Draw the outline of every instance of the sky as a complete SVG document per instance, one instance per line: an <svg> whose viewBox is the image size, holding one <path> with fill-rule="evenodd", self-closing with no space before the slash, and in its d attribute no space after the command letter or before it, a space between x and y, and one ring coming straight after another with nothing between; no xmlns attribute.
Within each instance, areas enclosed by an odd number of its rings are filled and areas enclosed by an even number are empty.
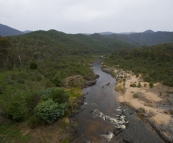
<svg viewBox="0 0 173 143"><path fill-rule="evenodd" d="M142 32L146 30L150 29L154 31L173 31L173 0L0 0L0 23L22 31L27 30L48 30L53 29L67 33L86 33L111 32L117 33L126 32Z"/></svg>

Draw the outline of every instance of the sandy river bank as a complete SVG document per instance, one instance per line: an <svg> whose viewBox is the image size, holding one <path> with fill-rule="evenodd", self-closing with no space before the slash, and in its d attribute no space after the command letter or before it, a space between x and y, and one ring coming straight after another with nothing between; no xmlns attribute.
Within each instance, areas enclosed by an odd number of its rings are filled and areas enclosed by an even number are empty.
<svg viewBox="0 0 173 143"><path fill-rule="evenodd" d="M137 77L130 72L128 73L122 70L113 70L113 74L114 73L116 78L121 80L117 81L116 87L118 86L120 87L119 92L119 96L118 98L119 102L127 104L133 108L140 113L141 117L143 117L147 119L150 123L166 141L171 142L173 142L173 106L172 99L173 95L172 94L173 88L171 87L165 86L160 83L154 83L154 87L150 89L149 83L143 81L141 76ZM132 83L134 85L135 83L136 87L131 87Z"/></svg>

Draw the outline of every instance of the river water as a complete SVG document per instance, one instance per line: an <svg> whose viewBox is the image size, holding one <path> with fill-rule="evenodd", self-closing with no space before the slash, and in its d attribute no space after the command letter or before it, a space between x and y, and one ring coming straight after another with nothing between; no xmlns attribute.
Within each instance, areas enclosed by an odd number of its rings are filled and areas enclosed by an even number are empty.
<svg viewBox="0 0 173 143"><path fill-rule="evenodd" d="M95 74L97 74L100 76L97 80L96 84L90 87L83 89L84 94L86 98L78 114L75 115L73 119L78 123L78 127L76 128L76 132L75 137L73 143L106 143L108 142L113 143L122 143L126 142L141 143L165 143L157 134L150 125L144 122L137 117L135 112L131 109L125 106L120 105L117 100L118 94L115 90L115 85L116 81L111 75L104 72L100 69L100 65L99 61L94 63L92 68Z"/></svg>

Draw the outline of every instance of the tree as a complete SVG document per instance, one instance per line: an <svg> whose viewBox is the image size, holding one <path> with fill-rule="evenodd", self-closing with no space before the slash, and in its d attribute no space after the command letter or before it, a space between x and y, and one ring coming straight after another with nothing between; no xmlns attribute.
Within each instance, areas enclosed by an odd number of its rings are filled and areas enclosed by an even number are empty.
<svg viewBox="0 0 173 143"><path fill-rule="evenodd" d="M69 94L62 89L60 88L53 88L50 93L50 98L55 102L59 103L59 104L63 103L68 102L69 96Z"/></svg>
<svg viewBox="0 0 173 143"><path fill-rule="evenodd" d="M10 43L8 39L6 38L0 37L0 67L3 67L5 65L5 61L9 62L8 61L8 48L10 47Z"/></svg>
<svg viewBox="0 0 173 143"><path fill-rule="evenodd" d="M36 62L31 62L30 65L30 69L37 69L37 65Z"/></svg>
<svg viewBox="0 0 173 143"><path fill-rule="evenodd" d="M46 122L49 123L51 123L56 120L60 117L64 115L65 104L61 104L55 103L52 99L48 99L48 100L41 102L35 107L34 112L34 113L37 118L41 119Z"/></svg>
<svg viewBox="0 0 173 143"><path fill-rule="evenodd" d="M54 77L53 79L53 83L58 87L60 87L63 83L63 79L65 76L62 72L58 72Z"/></svg>
<svg viewBox="0 0 173 143"><path fill-rule="evenodd" d="M12 99L8 104L7 108L5 110L6 115L11 119L15 121L20 121L24 119L27 113L27 109L24 103L23 102L22 103L20 99L16 100L18 99Z"/></svg>

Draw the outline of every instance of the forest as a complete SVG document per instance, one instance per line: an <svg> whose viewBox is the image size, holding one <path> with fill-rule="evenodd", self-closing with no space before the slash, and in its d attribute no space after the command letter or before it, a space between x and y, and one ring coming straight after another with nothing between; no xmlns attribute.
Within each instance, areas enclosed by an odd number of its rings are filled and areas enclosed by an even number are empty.
<svg viewBox="0 0 173 143"><path fill-rule="evenodd" d="M133 71L136 75L142 74L143 79L148 82L162 82L164 85L173 86L173 43L169 43L165 44L161 44L152 46L145 46L138 48L130 48L132 49L123 48L111 54L105 61L108 65L115 66L119 65L119 68L121 68L125 70L129 70Z"/></svg>
<svg viewBox="0 0 173 143"><path fill-rule="evenodd" d="M89 35L79 34L66 34L55 30L43 31L37 31L21 35L8 37L0 37L0 139L2 142L5 138L9 143L13 140L17 142L28 142L30 137L21 135L18 125L24 122L31 129L37 128L39 126L52 124L62 118L66 117L75 112L78 106L79 98L82 97L82 89L87 81L93 81L96 77L90 67L91 63L99 56L106 55L105 61L107 65L115 66L117 65L126 70L132 70L137 75L142 74L145 80L154 82L159 81L166 85L173 86L173 43L163 44L147 47L146 46L140 47L121 41L96 34Z"/></svg>
<svg viewBox="0 0 173 143"><path fill-rule="evenodd" d="M62 33L54 30L48 31L37 31L30 33L16 36L6 37L0 37L0 139L2 142L5 138L10 143L12 139L18 142L29 140L27 136L22 136L17 125L20 123L26 123L31 128L36 128L41 125L45 125L53 123L56 121L73 113L78 106L78 100L82 95L82 89L84 86L86 81L91 81L96 78L89 65L100 55L109 53L122 47L132 47L132 45L116 40L110 40L106 37L103 42L102 36L95 34L91 36L77 34L75 35Z"/></svg>

